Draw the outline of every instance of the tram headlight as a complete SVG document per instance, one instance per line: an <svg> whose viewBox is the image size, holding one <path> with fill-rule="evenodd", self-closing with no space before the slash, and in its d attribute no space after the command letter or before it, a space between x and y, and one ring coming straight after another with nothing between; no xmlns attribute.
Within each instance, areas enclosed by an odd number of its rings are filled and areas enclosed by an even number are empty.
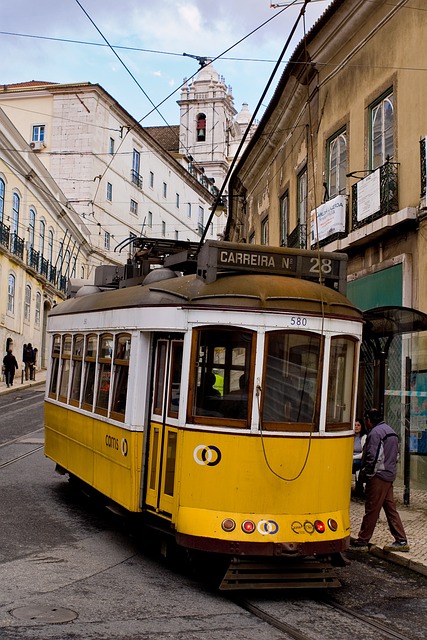
<svg viewBox="0 0 427 640"><path fill-rule="evenodd" d="M338 527L338 525L337 521L331 518L329 518L327 522L328 526L330 529L330 530L334 532L337 531Z"/></svg>
<svg viewBox="0 0 427 640"><path fill-rule="evenodd" d="M254 522L250 520L246 520L242 523L241 527L243 532L249 534L253 533L255 530L256 526Z"/></svg>
<svg viewBox="0 0 427 640"><path fill-rule="evenodd" d="M322 521L318 520L317 519L314 523L314 527L317 533L324 533L326 528L324 523Z"/></svg>
<svg viewBox="0 0 427 640"><path fill-rule="evenodd" d="M227 532L230 532L234 530L236 526L236 524L234 520L230 518L225 518L221 524L222 529Z"/></svg>

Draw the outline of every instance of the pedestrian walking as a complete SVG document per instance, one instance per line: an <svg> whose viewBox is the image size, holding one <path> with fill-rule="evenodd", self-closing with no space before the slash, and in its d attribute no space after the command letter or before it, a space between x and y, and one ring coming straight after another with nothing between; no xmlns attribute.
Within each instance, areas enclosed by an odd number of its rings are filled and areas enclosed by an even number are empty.
<svg viewBox="0 0 427 640"><path fill-rule="evenodd" d="M365 495L366 493L365 512L357 539L351 542L350 549L357 550L368 550L368 544L373 534L381 509L384 509L390 531L395 540L391 545L384 546L384 551L398 551L405 552L409 551L409 547L406 534L395 504L393 493L393 483L396 477L399 447L398 436L391 427L384 422L380 413L377 409L373 408L365 413L365 425L368 431L363 451L360 474L366 484Z"/></svg>
<svg viewBox="0 0 427 640"><path fill-rule="evenodd" d="M12 386L15 374L16 369L18 369L18 364L16 359L10 348L7 353L3 359L3 364L5 375L7 387Z"/></svg>
<svg viewBox="0 0 427 640"><path fill-rule="evenodd" d="M25 368L25 380L32 380L34 377L34 370L36 355L31 343L27 343L29 344L24 345L23 352L23 360Z"/></svg>

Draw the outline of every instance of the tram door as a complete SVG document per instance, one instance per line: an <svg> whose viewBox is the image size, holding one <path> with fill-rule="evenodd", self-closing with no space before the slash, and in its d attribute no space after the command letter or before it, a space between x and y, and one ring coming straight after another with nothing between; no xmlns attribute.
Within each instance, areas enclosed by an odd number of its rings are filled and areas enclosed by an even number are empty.
<svg viewBox="0 0 427 640"><path fill-rule="evenodd" d="M153 389L150 422L148 451L145 506L169 518L173 515L176 456L178 429L178 415L181 381L183 342L183 336L174 334L173 336L163 335L158 337L155 344L153 363Z"/></svg>

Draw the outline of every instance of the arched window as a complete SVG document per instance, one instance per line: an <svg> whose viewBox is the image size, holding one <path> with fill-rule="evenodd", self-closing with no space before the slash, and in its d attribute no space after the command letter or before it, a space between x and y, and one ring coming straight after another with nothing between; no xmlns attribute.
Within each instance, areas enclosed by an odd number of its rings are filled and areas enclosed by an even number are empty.
<svg viewBox="0 0 427 640"><path fill-rule="evenodd" d="M40 220L40 225L39 230L40 228L39 242L39 246L40 258L42 258L44 253L45 235L45 222L44 220Z"/></svg>
<svg viewBox="0 0 427 640"><path fill-rule="evenodd" d="M29 214L29 218L28 239L28 248L29 250L34 248L35 223L36 215L34 209L31 208Z"/></svg>
<svg viewBox="0 0 427 640"><path fill-rule="evenodd" d="M35 313L35 325L38 326L40 325L41 305L41 293L37 292L36 296Z"/></svg>
<svg viewBox="0 0 427 640"><path fill-rule="evenodd" d="M206 139L206 115L203 113L199 113L197 116L197 140L198 142L205 141Z"/></svg>
<svg viewBox="0 0 427 640"><path fill-rule="evenodd" d="M53 261L53 247L54 237L53 230L49 228L48 235L48 252L47 259L50 265Z"/></svg>
<svg viewBox="0 0 427 640"><path fill-rule="evenodd" d="M4 180L0 178L0 223L4 222L3 221L4 211L5 189L5 184Z"/></svg>
<svg viewBox="0 0 427 640"><path fill-rule="evenodd" d="M31 306L31 286L27 283L25 290L24 311L24 319L26 322L30 322Z"/></svg>
<svg viewBox="0 0 427 640"><path fill-rule="evenodd" d="M20 199L19 195L14 191L12 201L12 210L11 233L17 235L18 235L19 221Z"/></svg>
<svg viewBox="0 0 427 640"><path fill-rule="evenodd" d="M13 274L9 274L8 283L8 312L14 315L15 293L15 286L16 280L14 275Z"/></svg>

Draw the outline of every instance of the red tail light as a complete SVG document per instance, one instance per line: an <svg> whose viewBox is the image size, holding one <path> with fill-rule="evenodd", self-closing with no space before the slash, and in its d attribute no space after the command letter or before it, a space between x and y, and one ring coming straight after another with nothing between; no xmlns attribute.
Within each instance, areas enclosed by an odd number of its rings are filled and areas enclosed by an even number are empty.
<svg viewBox="0 0 427 640"><path fill-rule="evenodd" d="M324 533L326 528L324 523L322 521L318 520L317 519L314 523L314 527L317 532L320 533Z"/></svg>
<svg viewBox="0 0 427 640"><path fill-rule="evenodd" d="M242 531L249 534L254 532L256 527L254 522L249 520L247 520L242 523Z"/></svg>

